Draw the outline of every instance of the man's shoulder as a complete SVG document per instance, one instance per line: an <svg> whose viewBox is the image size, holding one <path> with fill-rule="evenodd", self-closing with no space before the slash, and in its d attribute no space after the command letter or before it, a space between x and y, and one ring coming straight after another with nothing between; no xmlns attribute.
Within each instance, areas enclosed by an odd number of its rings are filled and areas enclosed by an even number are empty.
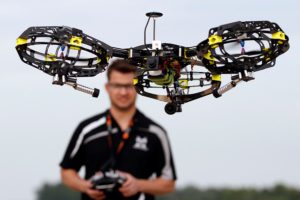
<svg viewBox="0 0 300 200"><path fill-rule="evenodd" d="M79 127L82 129L83 129L88 126L94 123L105 123L106 115L107 115L107 111L104 111L104 112L93 115L87 118L86 118L79 123Z"/></svg>
<svg viewBox="0 0 300 200"><path fill-rule="evenodd" d="M148 130L148 132L156 133L167 134L167 132L163 126L156 122L157 121L150 118L140 111L138 109L139 115L139 120L140 120L143 127L144 128Z"/></svg>

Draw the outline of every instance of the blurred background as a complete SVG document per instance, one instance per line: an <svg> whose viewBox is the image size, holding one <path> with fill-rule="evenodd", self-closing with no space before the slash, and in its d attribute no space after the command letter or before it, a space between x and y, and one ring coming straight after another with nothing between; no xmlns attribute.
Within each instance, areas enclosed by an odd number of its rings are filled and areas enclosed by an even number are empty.
<svg viewBox="0 0 300 200"><path fill-rule="evenodd" d="M278 23L290 38L291 49L278 58L275 67L256 73L256 80L241 84L235 89L216 99L210 96L183 105L183 112L170 116L164 113L164 103L142 97L138 98L138 108L164 126L168 132L174 154L178 177L176 198L179 199L181 193L185 188L189 195L195 197L194 192L203 194L202 199L221 199L221 195L235 195L243 191L250 195L276 194L269 199L274 199L280 194L291 193L299 200L300 180L300 161L299 152L300 130L299 126L300 112L300 101L298 74L300 73L299 62L300 26L298 21L300 17L300 2L295 0L277 1L263 1L259 0L245 1L230 0L217 2L188 0L182 1L113 0L109 1L98 0L46 1L29 0L25 1L10 0L0 2L1 48L0 99L0 184L1 198L9 200L43 200L52 195L44 192L65 190L60 184L59 164L74 129L80 121L90 116L103 111L109 106L108 98L104 91L103 85L106 81L105 73L86 79L79 79L78 83L100 88L100 96L96 99L67 87L53 86L51 77L21 62L14 47L17 37L30 26L65 25L78 28L90 35L112 46L124 48L143 44L143 32L147 19L144 13L152 11L162 12L164 16L156 21L156 38L162 41L187 46L193 46L206 39L210 28L234 21L267 20ZM152 29L150 25L148 36L150 42ZM76 199L68 196L62 199ZM234 199L232 196L226 199Z"/></svg>

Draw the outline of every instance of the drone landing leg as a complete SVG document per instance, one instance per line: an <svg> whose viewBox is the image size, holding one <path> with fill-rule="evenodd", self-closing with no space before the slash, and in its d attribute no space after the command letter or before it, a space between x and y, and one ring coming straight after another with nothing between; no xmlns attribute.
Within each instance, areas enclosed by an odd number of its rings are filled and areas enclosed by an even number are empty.
<svg viewBox="0 0 300 200"><path fill-rule="evenodd" d="M254 76L253 72L249 72L245 70L245 71L242 72L235 76L232 76L232 81L229 83L221 87L220 88L213 91L213 96L217 98L221 96L225 93L234 88L238 84L242 81L243 81L247 82L255 79Z"/></svg>
<svg viewBox="0 0 300 200"><path fill-rule="evenodd" d="M71 82L66 82L66 84L72 87L76 90L92 95L92 97L98 98L96 97L98 97L100 92L99 89L95 88L93 89L79 84Z"/></svg>
<svg viewBox="0 0 300 200"><path fill-rule="evenodd" d="M63 74L62 76L57 74L53 77L53 81L52 84L57 85L63 86L64 84L68 85L72 87L76 90L92 95L92 96L97 98L98 97L100 92L99 89L95 88L93 89L76 83L76 79L74 79L68 78L66 82L66 78Z"/></svg>

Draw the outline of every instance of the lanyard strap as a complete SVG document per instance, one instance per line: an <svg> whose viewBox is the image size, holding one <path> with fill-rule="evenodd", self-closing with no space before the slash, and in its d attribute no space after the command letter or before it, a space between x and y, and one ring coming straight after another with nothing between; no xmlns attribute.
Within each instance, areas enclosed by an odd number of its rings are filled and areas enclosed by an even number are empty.
<svg viewBox="0 0 300 200"><path fill-rule="evenodd" d="M112 134L112 119L110 113L108 113L106 118L106 122L108 133L109 133L107 138L111 156L110 161L111 168L114 168L117 156L121 153L124 147L126 142L129 138L130 132L133 126L133 119L131 119L127 128L122 132L122 136L121 141L120 141L116 150L115 152L113 143Z"/></svg>

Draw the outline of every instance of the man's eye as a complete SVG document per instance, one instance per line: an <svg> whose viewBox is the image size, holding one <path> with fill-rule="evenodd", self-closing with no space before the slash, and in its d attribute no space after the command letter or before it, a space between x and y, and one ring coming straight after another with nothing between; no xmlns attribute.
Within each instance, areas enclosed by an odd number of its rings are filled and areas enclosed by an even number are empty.
<svg viewBox="0 0 300 200"><path fill-rule="evenodd" d="M116 89L123 89L121 88L128 89L132 89L134 86L131 84L123 84L125 85L121 84L110 84L110 86Z"/></svg>

